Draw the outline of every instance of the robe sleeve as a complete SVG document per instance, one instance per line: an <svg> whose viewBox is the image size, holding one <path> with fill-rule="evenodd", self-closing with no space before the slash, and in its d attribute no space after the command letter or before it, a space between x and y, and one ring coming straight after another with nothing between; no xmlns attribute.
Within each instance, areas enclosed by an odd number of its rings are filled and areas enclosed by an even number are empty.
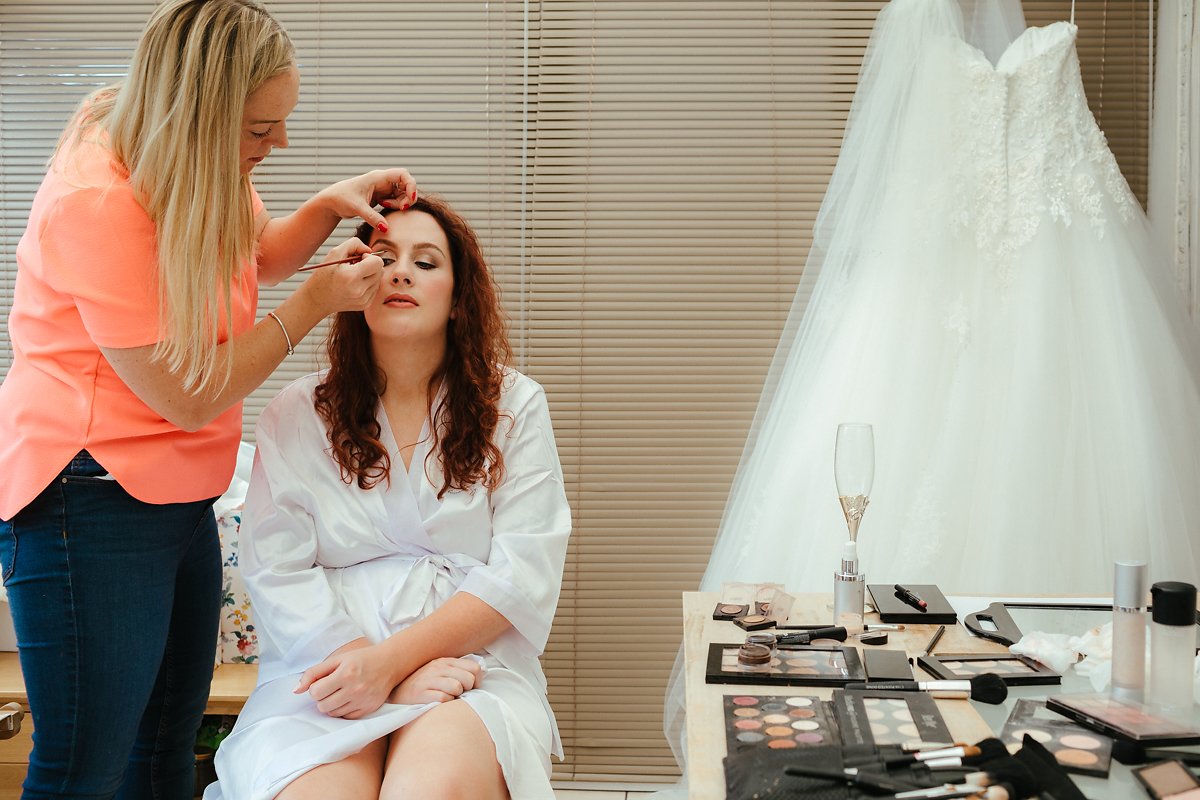
<svg viewBox="0 0 1200 800"><path fill-rule="evenodd" d="M528 380L536 389L513 413L512 425L499 441L505 462L504 481L491 493L492 541L487 564L472 569L458 590L474 594L497 610L510 622L530 655L539 656L545 648L559 597L569 534L571 529L571 517L545 395L541 387Z"/></svg>
<svg viewBox="0 0 1200 800"><path fill-rule="evenodd" d="M239 559L261 637L269 638L272 649L282 662L273 666L264 659L263 668L276 673L261 680L302 671L319 662L342 645L366 635L342 607L327 580L324 568L317 563L318 539L311 505L315 493L303 474L306 460L321 452L324 440L312 440L324 431L314 421L310 397L295 384L282 392L262 413L256 429L257 449L243 514Z"/></svg>

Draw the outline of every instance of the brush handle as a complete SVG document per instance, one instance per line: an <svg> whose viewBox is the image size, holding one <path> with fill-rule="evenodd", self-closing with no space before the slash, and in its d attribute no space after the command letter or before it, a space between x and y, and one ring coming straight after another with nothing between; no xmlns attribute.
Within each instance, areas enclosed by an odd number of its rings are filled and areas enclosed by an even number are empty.
<svg viewBox="0 0 1200 800"><path fill-rule="evenodd" d="M356 263L368 255L372 255L377 256L382 255L387 251L374 251L367 254L361 254L341 259L321 263L302 267L296 270L297 273L310 271L320 268L348 263Z"/></svg>
<svg viewBox="0 0 1200 800"><path fill-rule="evenodd" d="M933 697L952 699L969 699L971 695L971 683L967 680L941 680L924 682L910 681L883 681L867 682L859 684L846 684L845 691L907 691L911 692L922 691L929 692Z"/></svg>
<svg viewBox="0 0 1200 800"><path fill-rule="evenodd" d="M807 644L816 639L832 639L838 641L846 641L848 634L846 628L839 626L831 626L806 630L794 633L776 635L776 644Z"/></svg>

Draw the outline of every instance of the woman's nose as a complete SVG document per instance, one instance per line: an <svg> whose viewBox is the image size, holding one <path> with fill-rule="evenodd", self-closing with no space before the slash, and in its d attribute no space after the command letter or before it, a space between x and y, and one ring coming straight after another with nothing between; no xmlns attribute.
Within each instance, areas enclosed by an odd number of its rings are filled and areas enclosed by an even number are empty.
<svg viewBox="0 0 1200 800"><path fill-rule="evenodd" d="M391 283L394 285L412 285L412 275L411 270L399 260L392 266Z"/></svg>

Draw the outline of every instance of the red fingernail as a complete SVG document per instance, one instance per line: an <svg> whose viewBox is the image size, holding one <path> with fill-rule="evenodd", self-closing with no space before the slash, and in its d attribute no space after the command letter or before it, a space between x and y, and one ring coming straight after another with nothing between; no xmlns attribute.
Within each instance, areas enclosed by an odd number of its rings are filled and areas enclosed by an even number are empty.
<svg viewBox="0 0 1200 800"><path fill-rule="evenodd" d="M403 211L407 210L408 206L409 208L409 203L406 202L400 206L400 210Z"/></svg>
<svg viewBox="0 0 1200 800"><path fill-rule="evenodd" d="M386 222L380 222L376 228L378 232L383 233L387 233L388 229Z"/></svg>

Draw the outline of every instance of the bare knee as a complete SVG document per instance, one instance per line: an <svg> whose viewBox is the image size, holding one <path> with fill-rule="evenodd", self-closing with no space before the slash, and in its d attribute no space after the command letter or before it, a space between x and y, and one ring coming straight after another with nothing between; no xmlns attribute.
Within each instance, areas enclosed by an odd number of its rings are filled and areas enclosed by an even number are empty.
<svg viewBox="0 0 1200 800"><path fill-rule="evenodd" d="M507 786L497 759L494 744L481 720L465 701L452 701L430 711L393 735L388 753L380 800L406 800L417 797L427 800L507 800Z"/></svg>
<svg viewBox="0 0 1200 800"><path fill-rule="evenodd" d="M324 800L329 797L350 798L357 800L377 800L382 780L388 739L380 739L367 745L363 750L336 762L319 766L298 777L276 796L278 800Z"/></svg>
<svg viewBox="0 0 1200 800"><path fill-rule="evenodd" d="M495 795L494 788L485 786L490 781L481 781L476 778L466 775L462 771L436 764L425 764L402 770L404 774L394 781L386 781L379 794L380 800L410 800L417 797L426 800L479 800L483 798L498 798L507 797L507 792Z"/></svg>

